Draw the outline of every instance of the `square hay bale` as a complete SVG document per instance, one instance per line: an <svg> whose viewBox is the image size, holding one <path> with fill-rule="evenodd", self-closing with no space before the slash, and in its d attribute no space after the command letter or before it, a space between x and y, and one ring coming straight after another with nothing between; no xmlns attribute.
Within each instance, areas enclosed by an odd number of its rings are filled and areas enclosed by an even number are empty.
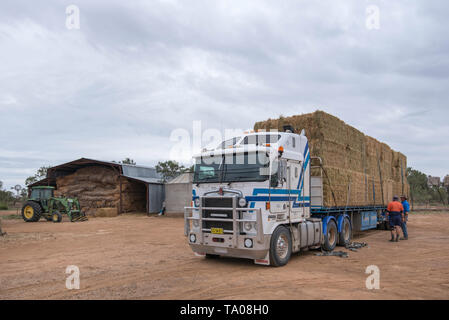
<svg viewBox="0 0 449 320"><path fill-rule="evenodd" d="M96 208L94 216L97 217L115 217L118 215L118 211L117 208L111 208L105 207L107 208Z"/></svg>
<svg viewBox="0 0 449 320"><path fill-rule="evenodd" d="M311 113L257 122L254 126L254 130L263 129L267 130L274 129L282 131L283 126L289 124L298 132L304 129L309 142L311 156L321 157L323 161L323 166L327 173L323 178L324 206L344 206L379 205L386 204L395 195L404 194L408 195L409 187L405 177L407 168L406 157L402 153L394 151L386 144L364 134L355 128L348 125L336 117L321 111ZM311 175L316 175L317 171L313 170Z"/></svg>

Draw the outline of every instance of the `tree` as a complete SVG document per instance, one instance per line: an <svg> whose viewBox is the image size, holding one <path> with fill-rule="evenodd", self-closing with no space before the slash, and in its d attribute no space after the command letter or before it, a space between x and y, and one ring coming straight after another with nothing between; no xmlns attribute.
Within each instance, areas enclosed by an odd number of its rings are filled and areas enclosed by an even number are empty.
<svg viewBox="0 0 449 320"><path fill-rule="evenodd" d="M407 170L407 180L410 186L411 197L414 201L423 203L434 202L438 202L445 203L443 199L447 199L447 190L443 187L436 187L438 186L431 187L427 184L428 179L426 174L424 173L409 167Z"/></svg>
<svg viewBox="0 0 449 320"><path fill-rule="evenodd" d="M187 172L193 168L187 168L175 161L169 160L168 161L162 162L158 162L158 163L155 167L157 172L161 174L162 176L162 180L165 182L185 172Z"/></svg>
<svg viewBox="0 0 449 320"><path fill-rule="evenodd" d="M32 176L28 177L25 181L25 185L28 186L46 177L47 176L47 172L50 167L51 166L43 166L39 168L34 176Z"/></svg>
<svg viewBox="0 0 449 320"><path fill-rule="evenodd" d="M133 159L126 157L128 158L123 159L125 160L119 161L112 160L112 162L121 164L125 164L136 165L136 163Z"/></svg>
<svg viewBox="0 0 449 320"><path fill-rule="evenodd" d="M38 180L35 176L31 176L27 178L26 177L25 184L27 186L28 186L38 181Z"/></svg>
<svg viewBox="0 0 449 320"><path fill-rule="evenodd" d="M136 165L136 162L134 160L127 157L127 158L123 160L120 162L118 163L127 164Z"/></svg>

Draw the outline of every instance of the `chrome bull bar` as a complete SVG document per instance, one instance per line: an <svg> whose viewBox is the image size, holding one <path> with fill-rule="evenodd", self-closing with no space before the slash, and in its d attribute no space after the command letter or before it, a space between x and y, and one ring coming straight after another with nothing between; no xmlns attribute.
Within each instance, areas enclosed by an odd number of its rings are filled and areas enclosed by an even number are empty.
<svg viewBox="0 0 449 320"><path fill-rule="evenodd" d="M203 227L203 221L214 221L229 222L232 220L233 226L233 230L223 230L224 233L232 233L233 237L233 244L234 248L237 248L238 240L239 235L240 237L240 223L251 222L256 223L256 241L261 244L263 243L263 232L262 217L261 208L233 208L211 207L207 207L207 210L222 211L230 211L232 208L232 219L227 218L203 218L202 206L198 207L185 207L184 210L184 222L185 220L184 233L187 237L190 233L190 220L199 220L199 242L201 245L204 244L204 231L209 231L211 230ZM239 219L236 214L244 211L256 211L256 220L250 219ZM192 216L194 210L199 212L199 217L197 218Z"/></svg>

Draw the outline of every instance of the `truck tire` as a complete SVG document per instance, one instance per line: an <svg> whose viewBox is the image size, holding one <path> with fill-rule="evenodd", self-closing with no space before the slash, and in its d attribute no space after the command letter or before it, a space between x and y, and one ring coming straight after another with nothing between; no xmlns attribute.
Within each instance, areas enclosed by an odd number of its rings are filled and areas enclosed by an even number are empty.
<svg viewBox="0 0 449 320"><path fill-rule="evenodd" d="M54 211L52 215L52 220L54 223L58 223L62 221L62 216L60 212L56 211Z"/></svg>
<svg viewBox="0 0 449 320"><path fill-rule="evenodd" d="M42 213L42 209L40 205L37 203L33 201L27 201L22 208L22 217L25 222L37 222L40 218Z"/></svg>
<svg viewBox="0 0 449 320"><path fill-rule="evenodd" d="M350 222L348 218L346 217L345 217L342 222L342 226L341 231L339 234L339 238L338 245L343 246L350 243L352 236L352 230Z"/></svg>
<svg viewBox="0 0 449 320"><path fill-rule="evenodd" d="M290 258L292 251L292 243L290 231L286 227L282 226L278 226L273 233L270 242L270 265L277 267L283 266L287 264Z"/></svg>
<svg viewBox="0 0 449 320"><path fill-rule="evenodd" d="M324 242L322 248L327 251L333 251L337 243L338 237L338 232L337 227L334 220L330 220L327 225L327 229L326 233L324 237Z"/></svg>

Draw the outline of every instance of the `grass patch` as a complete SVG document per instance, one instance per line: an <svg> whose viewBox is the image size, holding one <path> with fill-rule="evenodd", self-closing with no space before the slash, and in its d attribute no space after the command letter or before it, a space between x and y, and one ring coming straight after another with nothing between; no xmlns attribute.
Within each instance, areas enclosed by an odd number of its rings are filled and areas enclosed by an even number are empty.
<svg viewBox="0 0 449 320"><path fill-rule="evenodd" d="M415 210L417 211L412 211L412 213L408 215L411 216L415 215L413 214L420 215L439 214L449 214L449 210L425 210L421 211Z"/></svg>
<svg viewBox="0 0 449 320"><path fill-rule="evenodd" d="M20 215L14 214L10 214L8 215L4 215L0 216L1 219L6 220L18 219L22 219L22 216Z"/></svg>

